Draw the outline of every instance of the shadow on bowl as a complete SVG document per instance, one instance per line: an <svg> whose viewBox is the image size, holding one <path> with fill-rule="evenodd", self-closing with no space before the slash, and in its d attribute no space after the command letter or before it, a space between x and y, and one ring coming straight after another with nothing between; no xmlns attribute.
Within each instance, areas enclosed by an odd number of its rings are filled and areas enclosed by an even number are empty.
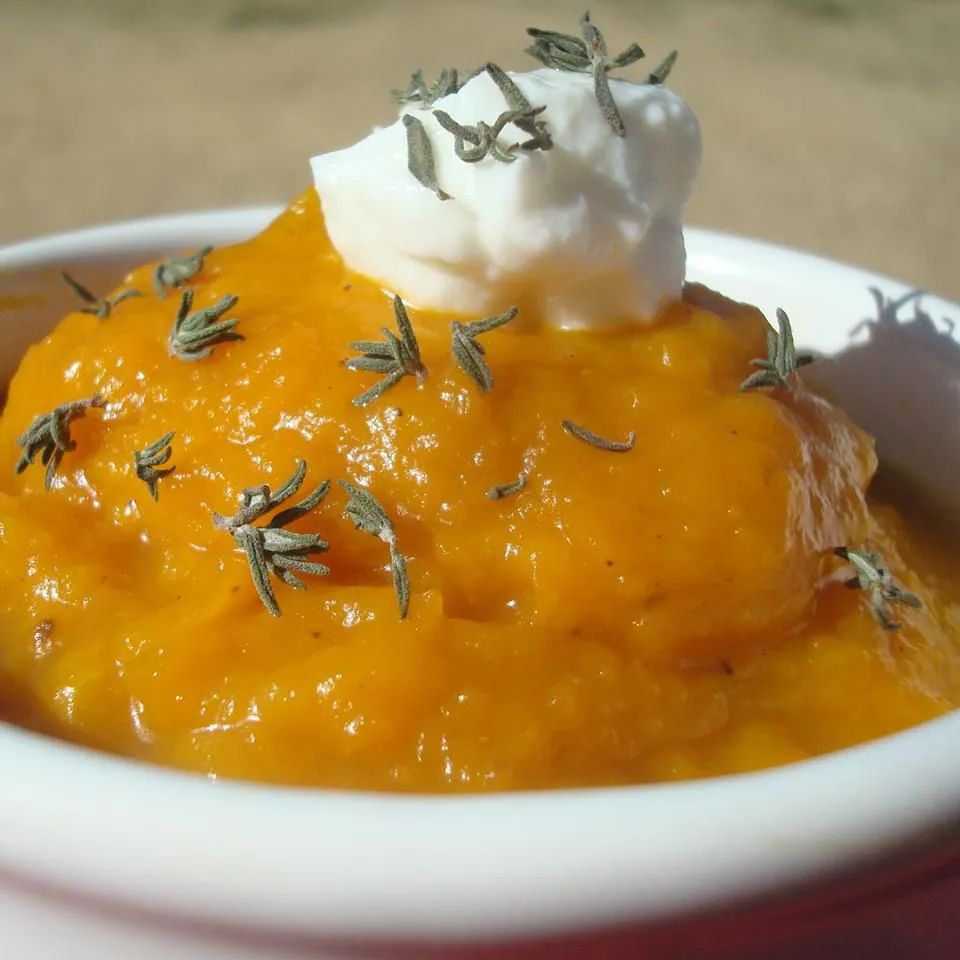
<svg viewBox="0 0 960 960"><path fill-rule="evenodd" d="M850 345L827 361L815 364L803 373L810 384L843 408L876 439L878 455L884 471L892 471L912 487L929 508L948 512L955 520L958 514L956 481L960 474L960 344L954 339L955 321L944 316L938 323L923 307L923 293L916 289L894 299L873 286L868 288L877 308L874 317L857 321L849 330ZM913 307L913 316L901 320L901 314L910 302Z"/></svg>

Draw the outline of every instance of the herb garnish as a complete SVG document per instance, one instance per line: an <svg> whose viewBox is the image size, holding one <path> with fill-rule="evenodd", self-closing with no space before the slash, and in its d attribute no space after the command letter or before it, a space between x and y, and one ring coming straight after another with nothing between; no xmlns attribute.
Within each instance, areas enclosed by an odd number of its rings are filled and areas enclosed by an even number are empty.
<svg viewBox="0 0 960 960"><path fill-rule="evenodd" d="M37 454L41 452L41 463L47 467L45 476L44 487L49 490L64 453L73 450L77 444L70 438L69 425L75 419L82 416L91 407L103 408L106 403L98 393L91 397L59 405L51 412L37 416L27 429L16 441L23 449L15 469L18 475L32 464Z"/></svg>
<svg viewBox="0 0 960 960"><path fill-rule="evenodd" d="M487 498L494 500L498 500L518 493L525 488L527 480L527 476L525 472L521 472L515 481L508 483L491 487L486 494Z"/></svg>
<svg viewBox="0 0 960 960"><path fill-rule="evenodd" d="M500 114L492 125L480 121L474 126L460 124L444 111L438 109L433 111L434 116L442 127L454 136L454 146L457 157L468 163L479 162L489 155L500 162L511 163L517 158L512 151L521 145L502 146L498 139L504 128L511 122L526 132L536 133L538 122L535 118L545 110L545 105L523 111L509 110ZM547 148L539 136L525 142L525 149ZM547 138L547 142L552 146L552 142Z"/></svg>
<svg viewBox="0 0 960 960"><path fill-rule="evenodd" d="M355 406L365 406L380 396L407 375L414 375L421 382L428 372L422 362L418 343L411 323L402 300L398 295L393 297L394 312L399 333L399 338L385 327L381 328L386 341L355 341L349 344L350 349L360 352L362 356L348 360L346 365L349 370L368 371L385 374L384 378L352 400Z"/></svg>
<svg viewBox="0 0 960 960"><path fill-rule="evenodd" d="M647 83L651 85L662 85L666 80L673 68L678 57L678 51L673 49L655 70L649 74Z"/></svg>
<svg viewBox="0 0 960 960"><path fill-rule="evenodd" d="M432 84L428 85L425 81L421 70L417 70L411 75L410 81L405 89L393 89L392 97L396 103L419 103L422 108L429 108L437 100L445 96L458 92L462 85L459 81L458 71L454 67L442 70L437 80Z"/></svg>
<svg viewBox="0 0 960 960"><path fill-rule="evenodd" d="M763 387L782 388L787 386L787 377L799 368L815 361L817 356L809 352L797 353L795 349L791 323L785 311L778 307L777 314L779 334L770 328L767 333L767 358L750 360L751 365L761 368L742 381L739 390L744 391Z"/></svg>
<svg viewBox="0 0 960 960"><path fill-rule="evenodd" d="M272 616L279 617L281 613L270 580L270 573L293 589L305 589L306 585L296 574L327 575L330 571L326 565L307 559L310 554L325 552L330 546L316 534L298 533L281 528L311 512L325 498L331 483L326 479L309 495L294 505L275 514L265 526L253 526L253 522L279 506L299 491L306 474L307 464L299 459L293 475L273 493L267 484L243 490L241 507L233 517L226 517L214 511L213 520L216 527L230 533L246 555L251 575L260 600Z"/></svg>
<svg viewBox="0 0 960 960"><path fill-rule="evenodd" d="M467 323L456 321L451 322L452 350L455 360L464 372L473 379L483 392L489 392L493 386L493 375L484 357L485 349L475 338L480 335L504 325L514 319L518 313L518 307L511 307L506 312L480 320Z"/></svg>
<svg viewBox="0 0 960 960"><path fill-rule="evenodd" d="M406 132L408 156L408 168L411 174L425 187L435 193L442 202L453 198L439 186L437 179L432 145L423 123L418 118L406 113L402 119Z"/></svg>
<svg viewBox="0 0 960 960"><path fill-rule="evenodd" d="M530 103L514 81L496 63L488 62L485 66L485 70L503 94L509 111L518 114L512 121L518 128L530 135L531 139L519 144L519 150L550 150L554 145L547 128L545 122L536 118L536 113Z"/></svg>
<svg viewBox="0 0 960 960"><path fill-rule="evenodd" d="M193 292L188 289L183 293L169 341L170 353L183 360L196 361L207 358L213 351L214 346L223 342L243 340L244 336L232 331L239 321L235 319L220 320L223 314L232 309L238 301L237 296L227 295L212 306L191 312L193 297Z"/></svg>
<svg viewBox="0 0 960 960"><path fill-rule="evenodd" d="M874 617L885 630L895 631L902 625L890 615L889 603L900 603L913 608L920 608L923 604L917 596L901 588L894 583L890 571L884 566L878 553L842 547L835 547L834 554L850 563L856 572L853 577L845 581L845 586L851 589L862 589L867 591L869 608Z"/></svg>
<svg viewBox="0 0 960 960"><path fill-rule="evenodd" d="M153 499L158 501L158 481L176 470L175 466L158 469L172 457L172 448L170 443L176 431L170 431L158 440L139 451L134 451L133 458L136 476L141 480L145 482Z"/></svg>
<svg viewBox="0 0 960 960"><path fill-rule="evenodd" d="M633 449L636 439L636 435L633 431L629 432L626 441L616 441L605 438L566 419L562 421L563 429L569 434L585 443L605 451L623 453Z"/></svg>
<svg viewBox="0 0 960 960"><path fill-rule="evenodd" d="M357 528L382 540L388 545L394 589L397 597L401 620L405 619L408 613L410 590L405 557L398 549L396 536L393 524L380 503L368 490L355 486L347 481L341 479L337 482L348 493L349 499L345 509L346 514Z"/></svg>
<svg viewBox="0 0 960 960"><path fill-rule="evenodd" d="M202 270L205 257L212 252L214 246L205 246L189 254L170 258L157 265L153 275L153 286L158 297L164 298L169 290L180 286Z"/></svg>
<svg viewBox="0 0 960 960"><path fill-rule="evenodd" d="M62 278L80 298L89 305L80 309L79 312L92 314L101 319L107 318L119 303L129 298L142 296L141 291L134 289L125 289L112 298L105 298L100 300L87 288L81 284L66 271L61 271Z"/></svg>
<svg viewBox="0 0 960 960"><path fill-rule="evenodd" d="M622 138L625 134L625 126L612 96L607 75L611 69L627 66L644 57L644 52L636 43L630 44L618 57L609 58L605 39L599 30L591 23L589 13L584 13L580 21L582 38L566 34L535 28L527 28L527 34L534 38L534 44L525 51L549 67L567 71L592 73L595 93L603 115L614 132ZM664 71L664 64L657 70Z"/></svg>

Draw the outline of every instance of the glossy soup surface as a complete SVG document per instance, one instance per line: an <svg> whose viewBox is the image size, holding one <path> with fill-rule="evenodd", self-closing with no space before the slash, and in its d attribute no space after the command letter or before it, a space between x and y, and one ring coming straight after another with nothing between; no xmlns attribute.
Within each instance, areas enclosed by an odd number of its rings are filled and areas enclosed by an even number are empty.
<svg viewBox="0 0 960 960"><path fill-rule="evenodd" d="M148 265L126 279L146 295L120 303L107 319L74 312L23 358L0 425L0 532L0 707L8 720L101 749L210 774L296 784L427 791L511 789L669 780L753 769L811 756L903 728L949 710L960 701L958 563L935 536L864 495L876 466L870 437L794 377L788 391L739 393L751 358L765 355L765 322L757 312L696 288L652 325L586 333L543 330L529 313L482 338L496 384L482 393L450 356L450 316L410 311L429 376L405 379L365 409L350 403L378 377L345 368L351 340L377 340L394 322L390 298L375 284L347 273L328 242L312 191L249 243L215 251L191 282L196 308L236 294L239 341L218 345L210 358L190 364L170 355L167 342L181 294L155 295ZM282 617L272 618L258 599L244 555L211 516L235 512L243 488L286 481L301 457L308 465L305 492L328 477L367 486L392 516L411 582L409 617L400 620L385 544L344 517L346 495L336 484L318 509L292 526L328 540L329 577L307 576L304 592L273 581ZM831 548L845 544L880 549L898 581L923 598L923 609L895 608L902 630L882 630ZM40 462L15 476L19 436L38 414L99 392L109 404L71 423L73 441L48 492ZM157 503L134 472L132 455L172 429L175 472L160 481ZM564 432L564 418L614 440L637 434L629 453L599 451ZM485 492L525 471L523 491L494 501Z"/></svg>

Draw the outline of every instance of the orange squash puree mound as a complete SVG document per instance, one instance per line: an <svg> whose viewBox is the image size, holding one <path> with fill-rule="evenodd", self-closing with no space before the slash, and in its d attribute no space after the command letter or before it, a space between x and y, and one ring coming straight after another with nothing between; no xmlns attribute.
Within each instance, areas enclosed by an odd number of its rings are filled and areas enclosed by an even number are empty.
<svg viewBox="0 0 960 960"><path fill-rule="evenodd" d="M167 344L180 292L157 298L146 266L127 279L146 296L122 302L106 320L74 312L26 355L12 383L0 430L0 540L0 696L7 719L98 748L218 776L323 786L436 791L555 787L685 778L763 767L840 748L935 716L958 702L957 608L929 591L899 559L896 543L907 537L892 514L884 527L868 512L864 492L876 465L871 441L845 415L795 381L788 393L737 393L752 357L764 355L765 324L758 312L697 290L652 326L587 333L543 329L531 315L483 337L496 386L482 394L451 359L449 316L410 311L429 374L422 384L409 376L365 410L349 402L377 378L345 368L349 341L376 339L393 321L390 298L374 284L348 273L331 247L312 190L253 241L212 253L192 285L197 308L234 293L242 341L218 345L209 359L191 363L170 356ZM211 519L212 510L232 514L243 487L286 480L300 457L308 462L307 490L329 476L367 485L393 518L413 589L408 620L400 622L384 544L343 517L346 496L336 484L321 508L294 525L329 540L330 577L309 577L305 592L274 584L283 617L271 618L257 597L244 556ZM905 628L893 636L876 625L830 548L866 542L881 548L903 585L924 597L923 610L897 609ZM38 413L99 391L110 404L72 423L76 449L64 456L53 490L45 491L40 463L14 476L18 436ZM132 455L171 429L176 472L161 480L156 504L133 470ZM612 439L637 432L629 453L598 451L563 432L564 417ZM526 490L495 502L484 494L525 470Z"/></svg>

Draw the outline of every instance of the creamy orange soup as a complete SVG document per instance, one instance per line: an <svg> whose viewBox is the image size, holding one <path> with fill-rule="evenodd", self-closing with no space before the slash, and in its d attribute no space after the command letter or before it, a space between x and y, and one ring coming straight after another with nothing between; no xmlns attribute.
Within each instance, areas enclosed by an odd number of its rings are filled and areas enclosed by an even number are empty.
<svg viewBox="0 0 960 960"><path fill-rule="evenodd" d="M450 350L450 319L474 319L409 310L428 375L404 378L366 408L351 403L378 375L347 368L351 341L379 340L394 323L391 299L378 286L346 271L327 238L312 190L252 241L212 252L188 283L197 309L234 294L237 341L218 343L209 357L190 363L171 355L167 345L182 289L155 294L148 265L125 281L145 295L119 303L106 318L73 312L23 358L0 423L0 530L4 559L0 573L0 703L7 720L100 749L219 776L297 784L413 791L497 790L660 781L755 769L824 753L918 723L955 707L960 696L956 563L935 541L865 496L877 463L870 437L793 375L787 389L739 392L752 358L765 356L766 323L758 312L695 288L651 326L572 333L544 328L529 311L481 338L495 383L484 393L456 364ZM345 517L347 493L335 483L321 504L287 528L327 540L328 576L304 574L305 591L271 580L281 617L272 617L257 594L245 554L212 514L235 514L243 488L282 485L302 458L308 467L301 496L329 477L370 489L392 521L411 584L408 615L401 619L387 545ZM17 475L18 439L39 413L96 394L105 401L68 425L75 448L65 453L48 491L39 459ZM853 572L832 550L842 545L875 549L923 606L890 605L901 628L886 630L871 614L865 593L843 585ZM173 472L157 480L157 501L135 472L132 455L171 431ZM624 452L597 449L565 431L564 419L621 442L633 431L636 444ZM524 472L526 487L493 500L486 493Z"/></svg>

